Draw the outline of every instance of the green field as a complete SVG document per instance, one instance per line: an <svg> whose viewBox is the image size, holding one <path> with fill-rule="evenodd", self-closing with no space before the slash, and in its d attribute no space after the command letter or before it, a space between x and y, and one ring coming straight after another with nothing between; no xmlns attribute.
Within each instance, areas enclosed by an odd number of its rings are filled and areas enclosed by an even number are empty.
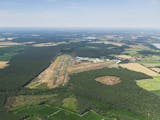
<svg viewBox="0 0 160 120"><path fill-rule="evenodd" d="M8 61L14 56L24 51L24 50L27 46L22 45L18 45L16 46L12 46L8 47L0 48L0 61Z"/></svg>
<svg viewBox="0 0 160 120"><path fill-rule="evenodd" d="M159 55L152 55L148 56L142 60L138 62L140 63L147 67L155 67L160 66L160 61L159 63L160 57Z"/></svg>
<svg viewBox="0 0 160 120"><path fill-rule="evenodd" d="M160 76L156 76L158 77L153 77L155 78L151 79L137 80L137 85L138 85L142 88L144 89L152 92L153 91L159 91L160 89Z"/></svg>

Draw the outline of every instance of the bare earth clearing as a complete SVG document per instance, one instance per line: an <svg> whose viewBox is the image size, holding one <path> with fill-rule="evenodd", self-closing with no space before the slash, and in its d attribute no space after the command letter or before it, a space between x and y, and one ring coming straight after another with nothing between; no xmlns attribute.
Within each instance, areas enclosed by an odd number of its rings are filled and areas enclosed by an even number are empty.
<svg viewBox="0 0 160 120"><path fill-rule="evenodd" d="M125 55L119 55L116 57L124 59L131 59L132 57L133 56Z"/></svg>
<svg viewBox="0 0 160 120"><path fill-rule="evenodd" d="M150 76L158 76L159 74L153 71L148 68L145 67L138 63L127 63L125 64L119 64L120 67L126 68L130 70L136 71L137 72L141 72Z"/></svg>
<svg viewBox="0 0 160 120"><path fill-rule="evenodd" d="M114 85L120 83L121 81L119 77L111 76L105 76L101 77L95 78L97 79L95 80L103 84L108 85Z"/></svg>
<svg viewBox="0 0 160 120"><path fill-rule="evenodd" d="M91 42L94 43L105 44L109 44L120 47L124 45L124 43L113 42L109 41L100 41L96 42Z"/></svg>
<svg viewBox="0 0 160 120"><path fill-rule="evenodd" d="M152 70L158 73L160 73L160 68L158 68L154 67L156 68L151 68Z"/></svg>
<svg viewBox="0 0 160 120"><path fill-rule="evenodd" d="M0 69L3 69L9 65L8 62L9 61L0 61Z"/></svg>
<svg viewBox="0 0 160 120"><path fill-rule="evenodd" d="M12 46L19 45L21 45L21 43L11 42L0 42L0 48Z"/></svg>

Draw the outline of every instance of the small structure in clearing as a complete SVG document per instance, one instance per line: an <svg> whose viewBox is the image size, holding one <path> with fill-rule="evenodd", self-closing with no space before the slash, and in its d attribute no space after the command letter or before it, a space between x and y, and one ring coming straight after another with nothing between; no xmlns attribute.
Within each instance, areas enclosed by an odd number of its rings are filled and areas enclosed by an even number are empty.
<svg viewBox="0 0 160 120"><path fill-rule="evenodd" d="M119 77L111 76L104 76L96 78L96 82L97 81L103 84L108 85L114 85L120 83L121 81Z"/></svg>

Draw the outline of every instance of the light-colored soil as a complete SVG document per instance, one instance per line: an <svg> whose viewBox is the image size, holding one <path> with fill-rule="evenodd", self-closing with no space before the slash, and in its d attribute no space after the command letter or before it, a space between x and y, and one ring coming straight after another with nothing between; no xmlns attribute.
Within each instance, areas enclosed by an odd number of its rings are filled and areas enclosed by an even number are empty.
<svg viewBox="0 0 160 120"><path fill-rule="evenodd" d="M93 63L88 63L90 62L86 63L75 64L69 67L68 70L69 74L83 72L83 71L87 71L91 70L100 69L106 67L116 67L115 63L111 62L107 62Z"/></svg>
<svg viewBox="0 0 160 120"><path fill-rule="evenodd" d="M67 55L66 55L60 55L62 56L58 56L55 61L53 61L49 67L45 70L36 78L28 85L26 86L32 89L37 88L41 85L43 84L47 84L45 85L49 88L53 88L59 86L59 85L64 83L67 76L66 77L67 72L66 74L67 70L69 60L70 62L71 56Z"/></svg>
<svg viewBox="0 0 160 120"><path fill-rule="evenodd" d="M138 63L128 63L126 64L120 64L120 67L126 68L130 70L136 71L137 72L141 72L150 76L158 76L159 74L155 72L150 69L145 67Z"/></svg>
<svg viewBox="0 0 160 120"><path fill-rule="evenodd" d="M116 57L124 59L131 59L132 57L133 56L125 55L119 55Z"/></svg>
<svg viewBox="0 0 160 120"><path fill-rule="evenodd" d="M49 46L47 47L52 46L56 46L62 44L66 44L66 42L61 42L53 43L55 42L51 42L47 43L43 43L35 44L32 46L37 47L46 47Z"/></svg>
<svg viewBox="0 0 160 120"><path fill-rule="evenodd" d="M92 42L95 43L100 43L105 44L109 44L120 47L124 45L124 43L113 42L109 41L99 41L97 42Z"/></svg>
<svg viewBox="0 0 160 120"><path fill-rule="evenodd" d="M158 73L160 73L160 68L158 68L154 67L156 68L151 68L152 70Z"/></svg>
<svg viewBox="0 0 160 120"><path fill-rule="evenodd" d="M11 42L0 42L0 48L5 47L18 45L21 45L21 43Z"/></svg>
<svg viewBox="0 0 160 120"><path fill-rule="evenodd" d="M95 78L97 79L95 80L103 84L108 85L114 85L120 83L121 81L119 77L111 76L105 76L101 77Z"/></svg>
<svg viewBox="0 0 160 120"><path fill-rule="evenodd" d="M8 62L9 61L0 61L0 69L3 69L9 65Z"/></svg>

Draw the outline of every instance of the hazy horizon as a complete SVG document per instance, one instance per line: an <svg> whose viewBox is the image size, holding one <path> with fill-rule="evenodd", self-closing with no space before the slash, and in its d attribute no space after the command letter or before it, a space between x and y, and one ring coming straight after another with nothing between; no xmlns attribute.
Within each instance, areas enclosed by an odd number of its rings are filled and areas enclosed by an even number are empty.
<svg viewBox="0 0 160 120"><path fill-rule="evenodd" d="M0 16L1 20L0 23L0 27L21 27L56 28L87 28L118 29L122 28L127 29L138 29L136 28L145 29L160 29L160 14L159 16L160 8L160 0L123 0L119 1L115 0L80 0L82 1L74 0L33 0L4 0L0 0Z"/></svg>

